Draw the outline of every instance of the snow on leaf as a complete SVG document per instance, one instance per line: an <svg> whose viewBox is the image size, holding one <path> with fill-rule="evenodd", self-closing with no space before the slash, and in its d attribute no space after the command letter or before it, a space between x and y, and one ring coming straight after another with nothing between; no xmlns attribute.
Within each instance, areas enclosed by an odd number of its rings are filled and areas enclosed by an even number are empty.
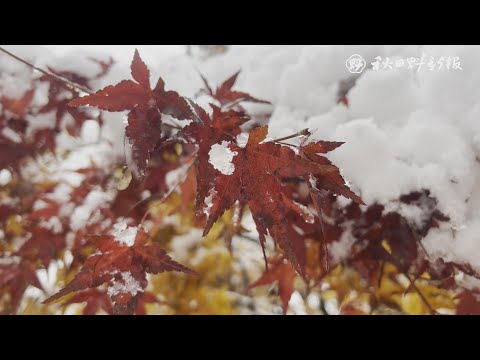
<svg viewBox="0 0 480 360"><path fill-rule="evenodd" d="M118 241L127 245L128 246L132 246L134 245L138 229L137 227L133 227L127 226L126 222L122 221L122 222L115 224L111 233L114 238Z"/></svg>
<svg viewBox="0 0 480 360"><path fill-rule="evenodd" d="M209 153L209 161L215 169L219 171L224 175L230 175L234 173L235 168L231 160L237 155L237 152L230 150L228 141L224 141L220 144L213 144Z"/></svg>
<svg viewBox="0 0 480 360"><path fill-rule="evenodd" d="M106 235L94 237L98 243L99 252L89 257L84 263L82 268L72 281L56 294L43 302L50 303L72 292L76 292L84 289L95 288L105 283L109 285L108 294L115 304L114 313L133 313L138 295L145 289L148 283L146 277L147 273L155 274L167 271L175 271L194 274L194 272L171 259L164 250L156 243L150 241L148 235L141 230L138 230L134 245L129 246L124 242L119 241L112 235ZM131 233L125 234L125 226L121 224L113 231L118 231L120 237L125 236L130 241Z"/></svg>
<svg viewBox="0 0 480 360"><path fill-rule="evenodd" d="M210 115L198 105L192 104L198 119L185 127L179 135L198 145L197 158L197 175L202 181L199 185L197 193L196 205L197 213L203 213L204 208L206 207L205 202L210 190L209 184L212 182L216 175L217 171L209 162L209 154L213 145L221 143L224 141L235 141L235 137L242 132L241 126L251 119L245 113L231 110L227 111L223 111L215 105L210 105L212 108L212 114Z"/></svg>
<svg viewBox="0 0 480 360"><path fill-rule="evenodd" d="M259 127L251 132L246 147L241 148L232 144L231 149L239 154L232 159L235 170L233 174L225 175L218 172L212 183L201 183L205 179L199 178L199 187L214 188L216 192L212 200L213 204L205 227L204 236L208 233L212 226L223 213L234 205L236 201L241 199L247 202L259 233L263 250L266 235L270 235L285 252L286 256L292 263L299 274L305 276L304 268L306 262L304 240L289 223L285 220L294 203L288 200L288 196L282 185L283 178L307 178L312 175L318 183L326 185L322 188L339 190L338 182L343 180L338 172L338 168L325 162L321 159L309 159L296 153L289 147L281 145L271 141L265 141L268 131L268 127ZM332 174L338 174L338 178L334 183L331 179ZM346 185L342 185L342 192L348 194ZM299 208L298 213L303 213Z"/></svg>
<svg viewBox="0 0 480 360"><path fill-rule="evenodd" d="M132 273L127 271L120 273L122 279L118 281L117 280L113 282L113 284L109 287L107 291L108 295L112 298L116 296L121 293L129 293L133 296L138 295L136 294L143 291L143 289L138 281L132 277Z"/></svg>

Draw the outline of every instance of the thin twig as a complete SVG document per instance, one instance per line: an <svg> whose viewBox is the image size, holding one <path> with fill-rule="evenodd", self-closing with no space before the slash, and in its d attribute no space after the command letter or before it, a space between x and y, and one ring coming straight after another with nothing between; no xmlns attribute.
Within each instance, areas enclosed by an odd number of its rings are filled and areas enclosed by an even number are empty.
<svg viewBox="0 0 480 360"><path fill-rule="evenodd" d="M308 129L304 129L292 135L287 136L279 139L275 139L272 141L277 142L278 142L290 139L301 136L310 136L311 134L311 133Z"/></svg>
<svg viewBox="0 0 480 360"><path fill-rule="evenodd" d="M433 308L424 295L420 290L415 284L415 280L413 280L410 278L408 274L404 273L404 277L405 275L409 281L411 285L408 287L412 287L417 293L418 294L422 301L427 307L432 315L435 315L439 313Z"/></svg>
<svg viewBox="0 0 480 360"><path fill-rule="evenodd" d="M0 51L6 54L20 62L35 70L56 80L61 82L66 85L71 89L78 93L82 93L92 94L93 92L87 88L79 84L73 82L65 78L47 71L37 67L31 63L26 60L21 58L0 46Z"/></svg>
<svg viewBox="0 0 480 360"><path fill-rule="evenodd" d="M126 134L124 134L124 139L123 143L124 147L123 151L124 159L124 166L128 166L127 162L126 149Z"/></svg>

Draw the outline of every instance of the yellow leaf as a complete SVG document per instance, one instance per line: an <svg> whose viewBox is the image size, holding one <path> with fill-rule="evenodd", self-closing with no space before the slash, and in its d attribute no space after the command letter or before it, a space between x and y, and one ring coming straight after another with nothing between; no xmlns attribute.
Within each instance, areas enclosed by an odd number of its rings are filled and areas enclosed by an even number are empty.
<svg viewBox="0 0 480 360"><path fill-rule="evenodd" d="M117 190L121 191L126 190L129 186L132 180L132 173L130 169L126 166L125 165L122 169L118 168L114 173L114 178L116 182L116 184Z"/></svg>
<svg viewBox="0 0 480 360"><path fill-rule="evenodd" d="M12 215L7 219L5 227L6 234L7 233L14 236L20 236L23 234L24 230L21 221L21 217L18 215Z"/></svg>

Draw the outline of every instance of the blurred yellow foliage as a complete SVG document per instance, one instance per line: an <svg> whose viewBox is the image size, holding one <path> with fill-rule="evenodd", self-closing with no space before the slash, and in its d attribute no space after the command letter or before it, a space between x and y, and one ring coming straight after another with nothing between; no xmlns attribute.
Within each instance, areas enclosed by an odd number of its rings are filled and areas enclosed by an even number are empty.
<svg viewBox="0 0 480 360"><path fill-rule="evenodd" d="M55 313L54 308L53 310L52 306L44 305L39 301L37 299L31 298L27 298L25 302L25 308L18 314L23 315L54 315Z"/></svg>
<svg viewBox="0 0 480 360"><path fill-rule="evenodd" d="M439 288L425 281L424 277L416 280L414 285L410 287L410 281L405 275L401 274L393 264L387 263L384 266L382 279L374 289L366 287L359 274L348 268L337 266L323 281L328 284L327 289L322 292L322 299L327 300L336 299L340 312L348 314L355 313L371 313L375 308L375 304L383 304L395 308L405 314L414 315L426 315L431 313L431 309L443 313L454 313L455 309L454 294L449 291Z"/></svg>
<svg viewBox="0 0 480 360"><path fill-rule="evenodd" d="M7 220L5 226L5 232L10 235L16 236L20 236L23 234L24 230L21 221L21 217L16 215L11 215Z"/></svg>
<svg viewBox="0 0 480 360"><path fill-rule="evenodd" d="M162 301L163 306L153 305L148 308L162 313L181 314L218 314L223 315L236 313L233 304L233 300L228 291L229 287L228 281L232 271L232 257L219 237L224 224L223 216L213 227L208 235L204 238L199 240L199 246L189 250L189 254L185 264L197 272L199 276L191 276L179 273L166 273L152 276L153 291ZM228 211L224 217L232 216Z"/></svg>

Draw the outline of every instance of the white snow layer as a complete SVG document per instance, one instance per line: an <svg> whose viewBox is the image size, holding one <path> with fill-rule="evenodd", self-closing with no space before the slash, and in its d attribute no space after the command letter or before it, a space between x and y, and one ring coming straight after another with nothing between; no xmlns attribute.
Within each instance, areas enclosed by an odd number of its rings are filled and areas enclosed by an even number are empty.
<svg viewBox="0 0 480 360"><path fill-rule="evenodd" d="M130 272L123 272L120 274L122 278L120 281L114 281L112 285L108 287L107 294L112 297L118 294L123 294L130 293L134 296L141 292L143 292L143 288L141 287L139 282L134 278Z"/></svg>
<svg viewBox="0 0 480 360"><path fill-rule="evenodd" d="M209 161L215 169L219 171L225 175L231 175L235 172L235 167L232 161L234 157L239 153L232 151L229 147L229 142L224 141L220 144L213 144L209 153Z"/></svg>
<svg viewBox="0 0 480 360"><path fill-rule="evenodd" d="M153 82L161 74L168 87L192 98L203 85L196 68L215 86L240 69L242 70L235 88L272 102L273 106L245 104L248 110L261 113L273 111L269 136L276 138L294 133L307 127L315 131L313 138L347 142L328 156L340 169L367 205L376 202L388 205L402 194L427 188L438 201L438 208L452 220L431 232L422 242L432 256L469 263L480 270L480 242L476 239L480 231L480 76L480 46L246 46L233 46L226 53L203 60L188 58L180 47L138 47L151 71ZM99 69L79 56L80 50L105 60L110 52L118 61L106 77L93 81L92 86L99 88L130 77L129 63L135 46L94 48L71 45L67 47L11 46L5 47L39 65L51 64L63 69L80 69L81 74L97 74ZM463 70L430 71L426 65L418 71L412 69L372 71L370 64L376 56L393 59L422 56L437 58L458 56ZM0 54L0 92L21 96L28 89L31 76L22 65ZM353 54L360 54L369 64L348 94L349 107L337 104L337 95L341 81L352 78L344 63ZM115 144L114 152L123 156L124 113L105 113L101 137ZM232 156L221 144L214 148L223 151L222 157L213 156L213 164L224 174L233 172ZM35 94L34 105L45 101L45 94ZM104 150L98 147L93 152L87 147L89 155ZM337 255L341 256L344 248L342 244ZM88 139L83 131L82 138Z"/></svg>
<svg viewBox="0 0 480 360"><path fill-rule="evenodd" d="M5 186L9 184L13 178L12 173L7 169L1 169L0 172L0 186Z"/></svg>
<svg viewBox="0 0 480 360"><path fill-rule="evenodd" d="M129 246L133 246L134 245L138 230L138 227L128 227L125 221L121 221L113 226L113 229L111 234L114 236L117 241L125 244Z"/></svg>

